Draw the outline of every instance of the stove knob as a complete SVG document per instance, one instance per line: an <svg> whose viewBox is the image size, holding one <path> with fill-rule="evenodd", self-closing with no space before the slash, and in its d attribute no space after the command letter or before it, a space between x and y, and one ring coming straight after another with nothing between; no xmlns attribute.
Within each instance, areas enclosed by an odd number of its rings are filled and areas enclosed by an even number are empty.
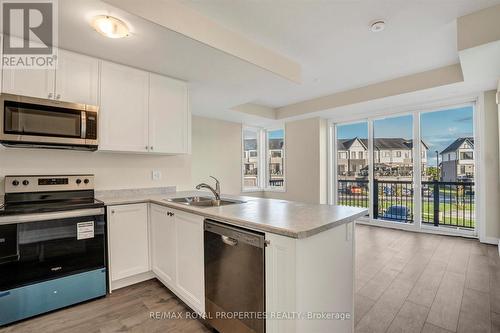
<svg viewBox="0 0 500 333"><path fill-rule="evenodd" d="M90 183L89 182L89 179L85 179L84 182L86 184Z"/></svg>
<svg viewBox="0 0 500 333"><path fill-rule="evenodd" d="M25 180L21 183L25 186L29 185L29 181L27 180Z"/></svg>
<svg viewBox="0 0 500 333"><path fill-rule="evenodd" d="M81 182L81 179L78 179L76 180L76 184L79 184L77 185L81 184L82 180Z"/></svg>
<svg viewBox="0 0 500 333"><path fill-rule="evenodd" d="M13 186L18 186L19 185L19 181L17 180L13 180L12 183Z"/></svg>

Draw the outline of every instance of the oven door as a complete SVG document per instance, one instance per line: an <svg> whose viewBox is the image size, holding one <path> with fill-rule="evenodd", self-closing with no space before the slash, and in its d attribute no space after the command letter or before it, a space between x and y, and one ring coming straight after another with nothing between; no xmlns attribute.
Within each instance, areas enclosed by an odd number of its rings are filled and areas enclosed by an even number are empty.
<svg viewBox="0 0 500 333"><path fill-rule="evenodd" d="M2 141L13 142L35 143L70 145L86 145L86 106L82 104L67 103L12 95L2 95L1 101L2 113L2 129L0 133L0 138Z"/></svg>
<svg viewBox="0 0 500 333"><path fill-rule="evenodd" d="M7 290L42 281L101 268L105 268L106 256L106 242L104 208L96 209L90 209L38 214L29 214L1 218L0 223L0 245L0 291ZM10 219L13 223L7 223Z"/></svg>

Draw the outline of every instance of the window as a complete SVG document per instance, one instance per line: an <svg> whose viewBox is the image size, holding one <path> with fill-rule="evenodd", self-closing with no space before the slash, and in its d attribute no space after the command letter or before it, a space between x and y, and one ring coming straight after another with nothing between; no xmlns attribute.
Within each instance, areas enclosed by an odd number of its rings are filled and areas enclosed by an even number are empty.
<svg viewBox="0 0 500 333"><path fill-rule="evenodd" d="M463 160L473 160L473 152L471 151L469 152L461 152L460 155L460 159Z"/></svg>
<svg viewBox="0 0 500 333"><path fill-rule="evenodd" d="M257 129L247 128L243 130L243 142L244 158L242 162L243 170L243 189L253 189L259 187L260 180L258 155L259 143L259 130Z"/></svg>
<svg viewBox="0 0 500 333"><path fill-rule="evenodd" d="M281 158L281 150L278 151L274 150L275 151L271 151L271 158Z"/></svg>
<svg viewBox="0 0 500 333"><path fill-rule="evenodd" d="M347 152L339 152L339 159L347 159Z"/></svg>
<svg viewBox="0 0 500 333"><path fill-rule="evenodd" d="M396 157L401 157L402 155L401 151L396 151Z"/></svg>
<svg viewBox="0 0 500 333"><path fill-rule="evenodd" d="M271 188L284 188L284 160L283 156L284 144L284 129L279 129L277 130L267 131L267 158L268 170L266 183L266 187Z"/></svg>
<svg viewBox="0 0 500 333"><path fill-rule="evenodd" d="M359 159L363 159L363 152L358 152L358 157Z"/></svg>
<svg viewBox="0 0 500 333"><path fill-rule="evenodd" d="M356 157L356 152L351 152L351 159L355 159Z"/></svg>
<svg viewBox="0 0 500 333"><path fill-rule="evenodd" d="M284 146L285 148L285 134L283 129L269 130L257 128L244 127L242 135L243 157L242 165L243 175L242 183L243 191L284 189L285 181L284 163L285 159ZM264 169L259 167L264 165Z"/></svg>

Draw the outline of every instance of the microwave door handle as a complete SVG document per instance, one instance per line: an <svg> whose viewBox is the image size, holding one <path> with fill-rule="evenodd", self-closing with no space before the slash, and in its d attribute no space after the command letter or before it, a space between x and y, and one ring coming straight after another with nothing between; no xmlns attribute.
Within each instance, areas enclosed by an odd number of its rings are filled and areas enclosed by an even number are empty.
<svg viewBox="0 0 500 333"><path fill-rule="evenodd" d="M87 112L83 111L81 113L81 137L82 139L86 139L87 124L86 119L86 113Z"/></svg>

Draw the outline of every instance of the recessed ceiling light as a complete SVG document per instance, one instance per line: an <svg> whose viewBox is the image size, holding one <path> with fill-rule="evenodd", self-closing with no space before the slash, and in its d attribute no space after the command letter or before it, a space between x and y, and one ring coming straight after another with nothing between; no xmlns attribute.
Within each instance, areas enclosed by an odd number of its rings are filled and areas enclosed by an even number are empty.
<svg viewBox="0 0 500 333"><path fill-rule="evenodd" d="M369 28L371 32L380 32L384 30L385 28L385 21L381 19L377 19L379 20L375 20L370 23Z"/></svg>
<svg viewBox="0 0 500 333"><path fill-rule="evenodd" d="M129 35L129 28L124 22L117 18L110 16L104 15L100 15L92 18L91 26L98 32L104 36L111 38L121 38L125 37Z"/></svg>

